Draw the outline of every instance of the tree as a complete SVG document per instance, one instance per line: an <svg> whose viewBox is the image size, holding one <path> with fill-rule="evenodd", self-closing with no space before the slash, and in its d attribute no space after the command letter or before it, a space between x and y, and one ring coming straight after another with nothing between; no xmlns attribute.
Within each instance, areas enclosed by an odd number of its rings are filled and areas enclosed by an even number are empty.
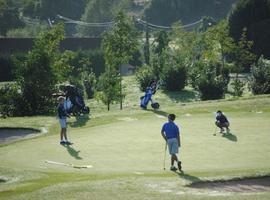
<svg viewBox="0 0 270 200"><path fill-rule="evenodd" d="M145 39L144 50L144 56L145 64L148 65L150 64L150 48L149 37L149 33L148 24L146 27Z"/></svg>
<svg viewBox="0 0 270 200"><path fill-rule="evenodd" d="M225 59L228 54L232 52L235 47L235 45L234 40L230 37L229 33L228 24L226 20L222 20L216 25L208 29L205 34L206 35L206 39L208 43L209 46L213 46L212 47L211 51L217 50L218 51L220 55L220 59L222 63L222 66L224 69L225 65Z"/></svg>
<svg viewBox="0 0 270 200"><path fill-rule="evenodd" d="M23 24L19 17L19 11L14 2L10 0L0 0L0 34L5 36L8 30L14 28L23 27Z"/></svg>
<svg viewBox="0 0 270 200"><path fill-rule="evenodd" d="M112 29L105 33L102 43L102 47L104 52L105 62L108 72L111 72L113 68L114 69L120 72L120 69L121 65L129 63L133 56L133 53L137 50L138 46L138 43L137 34L135 30L130 21L124 14L121 10L117 15L115 19L116 24L114 25ZM120 101L120 109L122 109L122 98ZM121 81L120 79L120 91L121 89ZM122 93L122 91L119 92Z"/></svg>
<svg viewBox="0 0 270 200"><path fill-rule="evenodd" d="M152 0L150 5L146 8L144 12L144 16L146 20L152 23L161 25L168 26L180 20L185 24L191 23L200 19L204 16L210 16L216 19L220 19L225 17L231 8L232 4L238 0ZM160 16L162 12L162 18Z"/></svg>
<svg viewBox="0 0 270 200"><path fill-rule="evenodd" d="M127 0L109 0L111 1L105 0L88 0L88 2L85 8L83 15L81 16L81 20L85 22L100 23L107 22L111 22L119 10L124 9L129 5L129 1ZM78 26L77 28L79 33L77 34L80 36L88 36L100 37L101 34L108 28L107 26L103 27L96 27Z"/></svg>
<svg viewBox="0 0 270 200"><path fill-rule="evenodd" d="M239 41L242 35L243 29L246 27L247 39L254 42L252 48L252 52L256 54L258 59L263 54L266 58L270 58L270 28L269 30L270 24L270 0L239 0L234 8L231 12L229 16L229 29L230 34L234 39L235 41Z"/></svg>
<svg viewBox="0 0 270 200"><path fill-rule="evenodd" d="M114 102L118 102L122 99L122 95L120 87L121 87L120 82L121 84L121 78L118 72L113 68L107 68L105 72L99 77L98 84L97 89L98 87L98 91L96 94L96 98L102 101L107 106L108 112L110 109L110 105Z"/></svg>
<svg viewBox="0 0 270 200"><path fill-rule="evenodd" d="M151 64L152 65L154 74L157 80L161 78L161 76L160 78L163 68L164 68L167 57L166 58L167 54L163 52L167 51L169 48L169 37L167 32L163 30L162 30L158 32L157 32L155 36L154 44L152 48L153 48L153 53L154 53L152 57Z"/></svg>
<svg viewBox="0 0 270 200"><path fill-rule="evenodd" d="M234 79L232 83L233 93L234 96L242 96L244 89L245 84L239 77L239 73L246 71L250 72L250 67L255 61L256 57L251 51L251 50L253 43L252 41L248 41L247 38L246 29L244 29L241 37L234 49L232 53L233 54L234 68L232 69L236 74Z"/></svg>
<svg viewBox="0 0 270 200"><path fill-rule="evenodd" d="M18 81L21 87L23 96L25 103L29 109L27 115L31 115L42 114L50 112L53 107L53 100L52 95L55 91L55 85L57 82L57 77L56 70L54 67L55 62L58 58L57 53L58 55L60 41L63 40L64 36L63 25L59 25L48 31L41 34L34 42L34 46L32 50L28 53L27 57L26 62L22 64L19 68L17 72L18 77Z"/></svg>
<svg viewBox="0 0 270 200"><path fill-rule="evenodd" d="M270 61L263 58L263 55L254 66L253 64L253 66L251 70L251 83L250 85L253 93L256 94L269 94L270 92Z"/></svg>
<svg viewBox="0 0 270 200"><path fill-rule="evenodd" d="M202 60L202 59L195 62L191 72L190 73L190 77L191 83L193 87L194 88L200 92L202 101L203 100L207 100L218 99L222 98L227 90L228 85L229 81L229 71L227 68L223 68L221 63L214 60Z"/></svg>

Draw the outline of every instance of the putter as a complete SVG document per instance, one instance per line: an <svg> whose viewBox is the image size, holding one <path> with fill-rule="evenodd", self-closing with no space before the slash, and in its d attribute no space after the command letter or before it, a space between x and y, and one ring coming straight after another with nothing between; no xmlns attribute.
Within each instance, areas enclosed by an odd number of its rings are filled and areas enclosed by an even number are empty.
<svg viewBox="0 0 270 200"><path fill-rule="evenodd" d="M216 136L217 127L216 125L214 132L214 134L212 135Z"/></svg>
<svg viewBox="0 0 270 200"><path fill-rule="evenodd" d="M167 142L165 142L165 146L164 159L164 163L163 164L164 170L166 170L165 165L166 156L167 146Z"/></svg>

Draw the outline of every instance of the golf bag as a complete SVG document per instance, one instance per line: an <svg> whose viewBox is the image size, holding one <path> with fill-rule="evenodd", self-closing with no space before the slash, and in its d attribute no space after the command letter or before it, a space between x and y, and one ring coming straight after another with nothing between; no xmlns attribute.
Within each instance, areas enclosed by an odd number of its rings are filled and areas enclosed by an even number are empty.
<svg viewBox="0 0 270 200"><path fill-rule="evenodd" d="M140 106L141 108L146 109L147 109L147 106L150 101L151 101L151 107L154 109L159 109L159 105L160 106L158 102L154 102L152 99L152 97L156 92L159 87L159 86L157 82L153 82L150 86L151 87L147 87L145 94L145 95L140 98L141 99Z"/></svg>
<svg viewBox="0 0 270 200"><path fill-rule="evenodd" d="M65 94L66 100L64 104L64 106L68 113L72 113L75 116L80 115L81 113L85 114L89 114L90 112L90 110L88 106L86 106L83 97L83 92L73 85L65 85L63 89Z"/></svg>

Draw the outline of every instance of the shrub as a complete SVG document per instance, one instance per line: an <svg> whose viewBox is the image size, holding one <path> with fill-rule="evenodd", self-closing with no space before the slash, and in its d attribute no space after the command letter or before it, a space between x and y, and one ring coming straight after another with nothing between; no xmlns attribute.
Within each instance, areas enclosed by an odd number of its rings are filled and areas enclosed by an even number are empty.
<svg viewBox="0 0 270 200"><path fill-rule="evenodd" d="M185 86L187 81L187 71L184 63L180 60L177 61L176 59L170 59L165 65L165 66L162 72L161 77L163 84L165 90L172 91L179 91L183 89L184 89Z"/></svg>
<svg viewBox="0 0 270 200"><path fill-rule="evenodd" d="M192 75L192 83L193 87L199 91L201 95L201 99L204 100L209 100L218 99L222 98L227 90L228 85L229 81L229 72L226 68L222 68L222 64L220 63L214 62L198 61L195 64L191 73Z"/></svg>
<svg viewBox="0 0 270 200"><path fill-rule="evenodd" d="M22 96L21 91L19 87L16 83L7 83L0 87L0 114L5 117L8 116L21 116L25 114L27 109L27 104L25 104Z"/></svg>
<svg viewBox="0 0 270 200"><path fill-rule="evenodd" d="M240 80L239 78L235 78L232 82L231 84L233 89L233 93L232 91L233 96L237 96L239 97L243 95L244 90L245 82Z"/></svg>
<svg viewBox="0 0 270 200"><path fill-rule="evenodd" d="M262 57L261 56L256 65L253 66L251 70L251 80L250 85L253 93L256 94L269 94L270 92L270 60L267 60Z"/></svg>
<svg viewBox="0 0 270 200"><path fill-rule="evenodd" d="M82 72L82 79L86 94L87 94L88 99L90 99L94 97L94 93L96 86L96 77L94 73L92 72L90 73L86 72Z"/></svg>
<svg viewBox="0 0 270 200"><path fill-rule="evenodd" d="M156 80L156 78L153 72L153 68L147 65L142 66L144 67L139 68L135 75L136 76L136 80L138 83L141 91L145 91L148 86L155 80Z"/></svg>

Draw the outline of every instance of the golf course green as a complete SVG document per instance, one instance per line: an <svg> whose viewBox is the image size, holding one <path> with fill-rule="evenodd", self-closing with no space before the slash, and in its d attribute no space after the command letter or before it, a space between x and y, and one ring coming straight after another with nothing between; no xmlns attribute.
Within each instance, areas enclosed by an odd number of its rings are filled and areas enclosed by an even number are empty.
<svg viewBox="0 0 270 200"><path fill-rule="evenodd" d="M221 188L199 188L189 187L193 183L208 181L224 181L232 179L239 179L270 176L270 95L253 96L248 94L240 98L227 98L215 101L198 101L196 93L189 89L175 93L165 93L159 90L153 98L161 104L160 110L154 111L149 105L149 110L142 110L138 107L140 94L133 77L128 77L124 79L126 87L126 96L123 110L119 110L119 105L113 105L108 113L103 103L92 100L87 102L91 109L91 114L87 116L71 117L68 124L68 137L74 144L70 146L59 145L59 133L60 129L57 118L53 116L20 117L0 119L0 127L17 127L45 129L49 132L33 138L28 138L13 142L0 144L0 200L59 199L78 199L82 200L87 199L103 200L110 199L145 199L149 200L156 199L166 200L181 199L230 199L234 200L243 199L270 199L270 186L262 188L250 185L238 191L232 191ZM170 160L167 152L166 159L166 170L163 169L165 143L160 134L161 127L167 120L167 113L175 113L177 117L175 121L181 128L181 137L180 160L182 161L183 173L170 172ZM215 129L215 123L214 112L221 109L228 118L231 124L231 134L224 135ZM216 136L212 135L216 132Z"/></svg>

